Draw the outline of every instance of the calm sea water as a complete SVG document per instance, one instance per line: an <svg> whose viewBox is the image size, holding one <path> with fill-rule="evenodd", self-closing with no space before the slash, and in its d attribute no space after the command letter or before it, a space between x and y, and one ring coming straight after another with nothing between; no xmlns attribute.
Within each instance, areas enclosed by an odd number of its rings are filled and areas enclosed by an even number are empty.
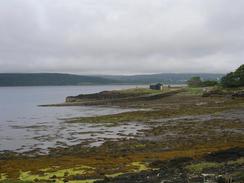
<svg viewBox="0 0 244 183"><path fill-rule="evenodd" d="M49 148L54 147L71 145L83 142L89 142L95 145L104 142L104 139L119 138L119 134L125 135L138 133L136 132L145 127L135 124L125 124L115 127L106 127L101 125L81 124L69 124L60 119L66 118L84 116L92 116L117 113L119 112L128 111L128 109L97 107L86 107L82 106L70 107L38 107L38 105L45 104L60 103L64 102L66 96L71 96L81 94L95 93L100 91L117 89L130 88L136 87L137 86L125 85L121 86L111 85L106 85L104 86L65 86L31 87L0 87L0 151L4 151L8 150L21 152L33 150L45 151Z"/></svg>

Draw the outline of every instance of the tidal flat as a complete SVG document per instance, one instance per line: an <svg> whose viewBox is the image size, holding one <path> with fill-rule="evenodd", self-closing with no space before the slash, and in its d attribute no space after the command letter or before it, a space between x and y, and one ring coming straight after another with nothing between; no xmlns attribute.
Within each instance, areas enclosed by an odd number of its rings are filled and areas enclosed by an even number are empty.
<svg viewBox="0 0 244 183"><path fill-rule="evenodd" d="M88 182L113 183L151 182L155 183L166 182L189 182L194 183L207 181L218 182L223 182L230 179L240 183L244 182L244 97L232 97L232 90L220 95L212 95L204 97L205 92L214 90L211 88L165 87L162 92L143 88L138 88L125 90L107 91L94 94L84 94L67 98L65 104L56 104L60 106L98 106L122 109L134 109L119 113L86 117L65 118L64 123L68 125L74 124L78 127L84 125L101 126L103 130L84 131L74 135L89 135L83 142L72 145L49 148L48 154L41 155L33 151L26 153L10 152L3 152L0 157L0 182L71 182L84 183ZM121 138L102 137L105 133L113 133ZM93 142L92 137L97 137ZM76 133L75 128L72 133Z"/></svg>

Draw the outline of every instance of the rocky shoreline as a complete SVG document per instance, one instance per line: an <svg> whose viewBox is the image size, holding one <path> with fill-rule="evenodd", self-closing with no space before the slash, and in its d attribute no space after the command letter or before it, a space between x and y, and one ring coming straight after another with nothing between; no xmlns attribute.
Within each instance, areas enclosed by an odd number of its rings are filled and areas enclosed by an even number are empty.
<svg viewBox="0 0 244 183"><path fill-rule="evenodd" d="M68 119L65 123L90 124L103 124L115 126L125 124L147 125L149 128L139 130L141 135L134 135L133 138L128 138L127 134L124 138L114 140L108 139L100 146L90 147L85 143L67 147L54 148L46 155L39 155L32 152L25 154L21 154L10 152L2 153L0 157L0 182L70 182L84 183L88 182L109 183L130 183L138 182L142 183L181 182L188 182L192 183L212 181L218 183L229 181L242 183L244 179L244 102L243 97L209 96L202 97L205 91L203 88L166 88L161 92L144 89L139 89L120 91L113 91L110 97L108 92L90 95L80 95L78 101L68 101L68 105L95 105L112 106L138 109L138 111L132 111L109 115L77 118L73 119Z"/></svg>

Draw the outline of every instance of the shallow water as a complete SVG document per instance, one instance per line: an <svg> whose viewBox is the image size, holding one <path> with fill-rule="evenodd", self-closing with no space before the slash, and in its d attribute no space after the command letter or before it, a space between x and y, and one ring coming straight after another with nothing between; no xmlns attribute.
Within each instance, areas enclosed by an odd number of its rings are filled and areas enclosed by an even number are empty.
<svg viewBox="0 0 244 183"><path fill-rule="evenodd" d="M125 109L101 107L75 106L76 107L39 107L37 105L53 103L62 103L66 96L77 95L83 93L93 93L108 90L136 87L134 86L126 86L106 85L104 86L71 86L24 87L0 87L0 151L10 150L12 151L23 152L33 150L39 150L45 153L49 147L50 148L61 146L65 146L77 144L83 142L89 143L92 145L99 145L107 139L111 139L122 138L126 135L132 136L137 134L138 130L146 128L144 125L132 124L123 124L119 126L104 126L93 124L76 124L66 123L60 119L82 116L94 116L99 115L112 114L127 111L132 109Z"/></svg>

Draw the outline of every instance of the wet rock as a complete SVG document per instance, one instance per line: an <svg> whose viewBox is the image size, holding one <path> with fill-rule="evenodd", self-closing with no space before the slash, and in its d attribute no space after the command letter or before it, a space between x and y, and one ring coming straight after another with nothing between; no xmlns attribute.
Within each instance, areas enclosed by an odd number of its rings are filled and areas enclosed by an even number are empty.
<svg viewBox="0 0 244 183"><path fill-rule="evenodd" d="M244 97L244 91L240 91L238 92L234 92L236 93L232 94L232 98L235 98Z"/></svg>
<svg viewBox="0 0 244 183"><path fill-rule="evenodd" d="M50 179L56 179L58 177L56 175L52 175L54 176L50 177Z"/></svg>
<svg viewBox="0 0 244 183"><path fill-rule="evenodd" d="M225 178L221 176L222 177L218 177L217 179L217 183L226 183L226 182Z"/></svg>
<svg viewBox="0 0 244 183"><path fill-rule="evenodd" d="M167 183L182 183L187 182L187 176L183 168L185 164L186 164L193 159L185 157L187 158L177 158L172 160L166 161L155 161L151 163L152 168L153 167L157 168L159 169L153 170L144 171L137 173L133 173L125 174L114 178L106 179L108 180L97 181L97 183L133 183L162 183L160 182Z"/></svg>
<svg viewBox="0 0 244 183"><path fill-rule="evenodd" d="M212 153L206 156L205 158L207 161L211 161L220 162L231 160L235 160L239 158L244 156L244 148L231 148L233 149L224 150L226 151L221 151L214 153Z"/></svg>
<svg viewBox="0 0 244 183"><path fill-rule="evenodd" d="M39 182L39 179L35 178L37 179L32 180L35 182Z"/></svg>

